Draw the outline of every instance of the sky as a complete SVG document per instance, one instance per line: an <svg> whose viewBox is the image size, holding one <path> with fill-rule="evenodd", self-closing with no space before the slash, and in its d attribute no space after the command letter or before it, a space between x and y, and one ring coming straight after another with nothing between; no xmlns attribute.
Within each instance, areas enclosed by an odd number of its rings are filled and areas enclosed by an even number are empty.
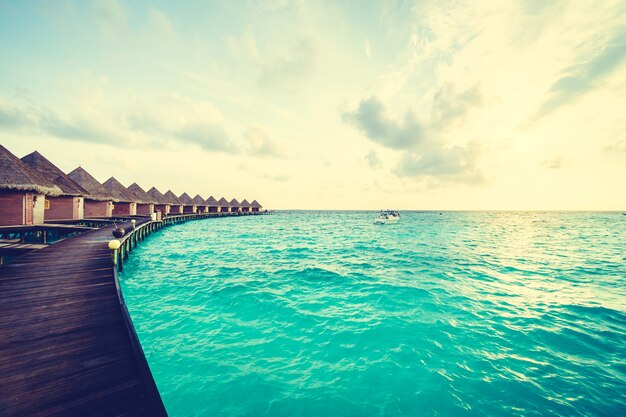
<svg viewBox="0 0 626 417"><path fill-rule="evenodd" d="M14 1L0 0L0 143L20 157L37 150L67 173L80 165L102 182L113 175L126 186L136 181L146 190L154 185L162 191L241 199L258 199L265 208L282 209L523 210L626 210L626 1L491 1L322 1L273 0L263 1Z"/></svg>

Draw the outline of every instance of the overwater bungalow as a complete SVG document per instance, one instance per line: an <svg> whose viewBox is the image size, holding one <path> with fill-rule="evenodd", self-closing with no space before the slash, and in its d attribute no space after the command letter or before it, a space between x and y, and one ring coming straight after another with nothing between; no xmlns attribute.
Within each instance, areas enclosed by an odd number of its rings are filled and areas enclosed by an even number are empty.
<svg viewBox="0 0 626 417"><path fill-rule="evenodd" d="M258 201L257 200L253 200L253 201L251 204L251 211L254 212L260 212L262 208L262 207Z"/></svg>
<svg viewBox="0 0 626 417"><path fill-rule="evenodd" d="M87 193L84 197L84 217L111 217L113 213L113 205L116 200L96 179L80 166L66 175L83 188Z"/></svg>
<svg viewBox="0 0 626 417"><path fill-rule="evenodd" d="M205 200L198 194L192 200L195 205L196 205L198 214L199 213L207 213L208 211L208 207L206 204Z"/></svg>
<svg viewBox="0 0 626 417"><path fill-rule="evenodd" d="M212 196L211 196L206 200L205 204L207 205L209 214L210 213L215 213L219 212L219 202Z"/></svg>
<svg viewBox="0 0 626 417"><path fill-rule="evenodd" d="M240 204L237 199L233 198L229 203L230 208L230 212L234 212L236 213L241 212L241 208Z"/></svg>
<svg viewBox="0 0 626 417"><path fill-rule="evenodd" d="M197 208L190 196L185 192L180 197L179 195L179 200L182 202L183 206L183 213L187 214L191 214L196 213L197 209Z"/></svg>
<svg viewBox="0 0 626 417"><path fill-rule="evenodd" d="M218 201L219 207L219 212L230 212L230 205L228 201L223 197Z"/></svg>
<svg viewBox="0 0 626 417"><path fill-rule="evenodd" d="M137 199L137 215L149 215L153 214L155 210L154 208L156 200L151 196L142 188L135 182L126 189L131 192Z"/></svg>
<svg viewBox="0 0 626 417"><path fill-rule="evenodd" d="M49 195L46 199L44 207L44 222L55 220L79 220L84 218L84 196L89 193L42 155L36 151L23 157L22 161L38 173L44 178L50 181L61 189L61 195L54 197Z"/></svg>
<svg viewBox="0 0 626 417"><path fill-rule="evenodd" d="M44 220L44 215L46 196L54 197L61 194L62 190L51 181L43 177L0 144L0 225L25 225L42 224Z"/></svg>
<svg viewBox="0 0 626 417"><path fill-rule="evenodd" d="M170 204L170 213L173 214L183 214L183 204L175 194L170 190L168 190L164 195L169 202Z"/></svg>
<svg viewBox="0 0 626 417"><path fill-rule="evenodd" d="M240 204L241 212L245 212L246 213L251 211L251 204L246 200L248 199L244 199Z"/></svg>
<svg viewBox="0 0 626 417"><path fill-rule="evenodd" d="M137 198L115 178L111 177L105 182L102 185L117 201L114 206L113 211L113 215L118 216L131 216L137 214Z"/></svg>
<svg viewBox="0 0 626 417"><path fill-rule="evenodd" d="M163 217L170 213L170 204L167 198L157 189L154 186L146 192L156 201L154 208L155 211L160 211Z"/></svg>

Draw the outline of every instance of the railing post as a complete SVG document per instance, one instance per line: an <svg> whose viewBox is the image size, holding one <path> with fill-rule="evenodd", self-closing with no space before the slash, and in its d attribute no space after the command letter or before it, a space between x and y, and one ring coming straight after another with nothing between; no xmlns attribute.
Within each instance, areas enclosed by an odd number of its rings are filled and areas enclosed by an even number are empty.
<svg viewBox="0 0 626 417"><path fill-rule="evenodd" d="M118 251L120 247L121 243L119 240L115 239L110 241L109 240L108 247L112 252L112 258L114 267L118 267Z"/></svg>

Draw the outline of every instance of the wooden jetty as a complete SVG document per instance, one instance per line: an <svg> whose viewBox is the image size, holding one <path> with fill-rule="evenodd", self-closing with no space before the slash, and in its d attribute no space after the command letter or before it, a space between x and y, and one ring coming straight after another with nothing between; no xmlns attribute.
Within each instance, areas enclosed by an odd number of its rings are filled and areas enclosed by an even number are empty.
<svg viewBox="0 0 626 417"><path fill-rule="evenodd" d="M225 217L219 213L167 216L163 221L151 221L148 217L136 218L134 229L128 218L121 225L126 231L118 250L111 251L108 246L114 226L103 222L104 226L58 242L22 256L0 267L0 416L167 416L166 411L142 350L120 290L117 273L132 250L149 234L168 225L212 217ZM6 244L18 244L15 240Z"/></svg>

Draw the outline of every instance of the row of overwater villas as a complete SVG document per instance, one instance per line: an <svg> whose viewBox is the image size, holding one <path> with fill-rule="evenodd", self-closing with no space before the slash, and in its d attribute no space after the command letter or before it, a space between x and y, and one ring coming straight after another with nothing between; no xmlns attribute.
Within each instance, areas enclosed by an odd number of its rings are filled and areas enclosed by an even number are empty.
<svg viewBox="0 0 626 417"><path fill-rule="evenodd" d="M192 198L186 193L177 196L170 190L163 194L155 186L146 192L136 182L126 188L113 177L101 184L81 166L66 174L38 152L34 152L20 159L0 144L0 226L40 224L57 220L75 220L116 216L147 215L158 213L158 217L169 215L201 213L253 213L262 211L262 206L255 200L250 203L244 199L241 203L234 199L228 201L224 198L217 200L212 196L205 200L199 194Z"/></svg>

